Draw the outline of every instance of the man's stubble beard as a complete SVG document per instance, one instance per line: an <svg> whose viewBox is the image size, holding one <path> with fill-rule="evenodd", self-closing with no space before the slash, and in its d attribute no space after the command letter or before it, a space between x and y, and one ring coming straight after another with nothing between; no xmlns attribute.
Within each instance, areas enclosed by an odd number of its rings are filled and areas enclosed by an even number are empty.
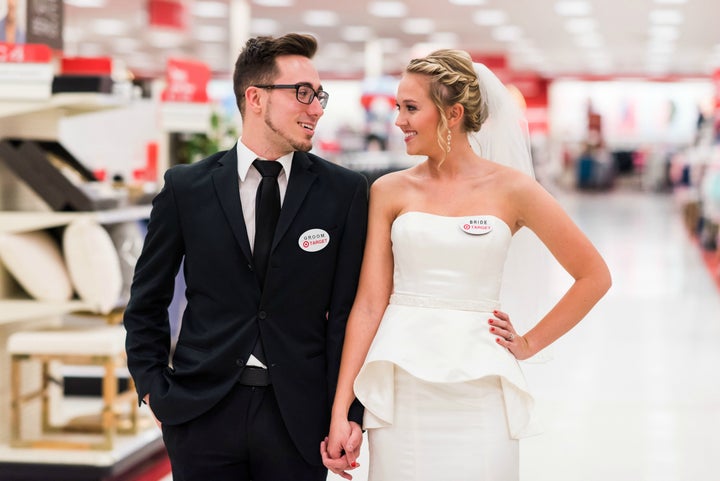
<svg viewBox="0 0 720 481"><path fill-rule="evenodd" d="M274 125L269 114L272 108L268 108L265 114L264 120L266 125L270 130L278 136L283 139L292 147L293 151L309 152L312 148L312 141L309 140L304 142L298 141L289 137L288 135L284 133ZM270 103L268 106L270 107Z"/></svg>

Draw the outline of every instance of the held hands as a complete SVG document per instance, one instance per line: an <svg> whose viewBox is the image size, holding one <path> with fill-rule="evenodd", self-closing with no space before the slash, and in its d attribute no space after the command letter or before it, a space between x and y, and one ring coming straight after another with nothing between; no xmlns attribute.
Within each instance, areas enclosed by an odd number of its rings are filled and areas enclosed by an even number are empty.
<svg viewBox="0 0 720 481"><path fill-rule="evenodd" d="M513 326L507 313L497 310L492 312L495 317L488 320L490 327L490 332L496 336L496 342L500 345L506 348L519 360L523 360L529 358L534 354L525 337L518 335Z"/></svg>
<svg viewBox="0 0 720 481"><path fill-rule="evenodd" d="M351 481L352 477L347 471L354 469L358 467L357 459L360 453L360 449L362 442L362 431L360 426L356 422L344 420L340 420L331 422L330 431L329 436L324 439L321 443L320 450L323 463L331 472Z"/></svg>

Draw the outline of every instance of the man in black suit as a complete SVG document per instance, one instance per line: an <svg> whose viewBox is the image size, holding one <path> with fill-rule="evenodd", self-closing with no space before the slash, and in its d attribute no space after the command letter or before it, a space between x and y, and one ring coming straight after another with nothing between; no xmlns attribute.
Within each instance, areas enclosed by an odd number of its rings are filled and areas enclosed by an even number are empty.
<svg viewBox="0 0 720 481"><path fill-rule="evenodd" d="M175 481L247 481L326 480L327 472L320 459L319 446L328 430L347 317L355 295L367 224L367 181L362 175L333 164L309 153L315 128L329 97L311 60L317 47L314 37L290 33L279 38L261 37L249 39L236 61L233 84L243 122L241 140L229 151L219 152L195 164L173 167L166 172L162 191L155 197L143 251L137 263L130 300L125 313L128 365L141 399L148 403L162 427ZM187 303L173 356L167 309L173 294L174 279L183 259ZM276 228L265 234L273 215L256 217L265 211L267 195L282 203ZM359 447L362 406L356 405L349 415ZM260 183L271 187L260 198Z"/></svg>

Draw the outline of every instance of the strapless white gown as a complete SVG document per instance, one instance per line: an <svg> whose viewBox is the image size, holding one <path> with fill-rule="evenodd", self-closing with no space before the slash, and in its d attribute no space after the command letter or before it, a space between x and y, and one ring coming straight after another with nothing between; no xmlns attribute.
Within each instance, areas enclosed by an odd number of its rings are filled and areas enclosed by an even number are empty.
<svg viewBox="0 0 720 481"><path fill-rule="evenodd" d="M394 260L394 291L369 352L354 385L355 394L365 407L364 428L369 429L370 480L379 481L434 479L471 480L517 480L517 439L537 433L537 425L532 416L533 400L518 362L512 354L496 342L487 322L494 309L500 309L499 298L505 261L512 237L510 227L494 215L450 217L420 212L407 212L397 217L392 226L391 235ZM498 464L502 473L480 469L476 461L494 457L507 460ZM389 434L379 435L385 427ZM409 418L405 410L414 410Z"/></svg>

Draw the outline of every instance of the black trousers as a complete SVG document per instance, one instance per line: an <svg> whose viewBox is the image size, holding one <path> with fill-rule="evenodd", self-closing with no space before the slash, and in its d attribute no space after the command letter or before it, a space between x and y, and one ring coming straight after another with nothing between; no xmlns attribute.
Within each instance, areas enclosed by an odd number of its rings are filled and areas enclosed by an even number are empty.
<svg viewBox="0 0 720 481"><path fill-rule="evenodd" d="M254 387L238 384L220 403L205 414L185 424L174 426L162 425L163 437L172 466L173 481L325 481L327 477L326 467L310 465L302 457L293 443L282 420L272 386Z"/></svg>

